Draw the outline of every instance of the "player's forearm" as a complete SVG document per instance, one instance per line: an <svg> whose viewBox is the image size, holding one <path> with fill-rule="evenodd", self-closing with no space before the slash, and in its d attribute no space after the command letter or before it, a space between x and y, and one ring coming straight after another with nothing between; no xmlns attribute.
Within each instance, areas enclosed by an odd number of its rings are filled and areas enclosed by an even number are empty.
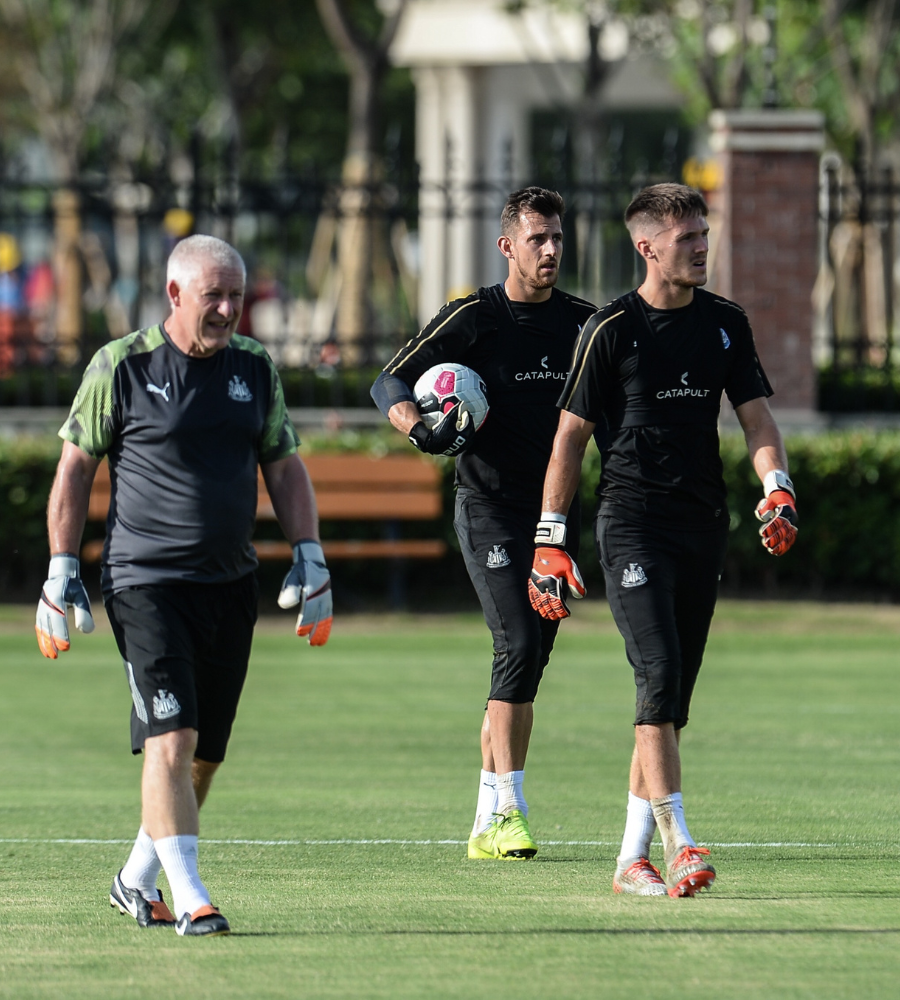
<svg viewBox="0 0 900 1000"><path fill-rule="evenodd" d="M563 410L561 416L545 478L542 506L542 511L567 514L580 482L582 465L587 445L596 425Z"/></svg>
<svg viewBox="0 0 900 1000"><path fill-rule="evenodd" d="M58 491L55 485L48 504L48 539L51 556L62 553L78 554L80 547L87 515L88 499L68 493L61 487Z"/></svg>
<svg viewBox="0 0 900 1000"><path fill-rule="evenodd" d="M423 420L414 402L404 401L394 404L390 409L388 413L388 417L391 423L395 428L406 436L408 436L411 428Z"/></svg>
<svg viewBox="0 0 900 1000"><path fill-rule="evenodd" d="M755 400L739 408L736 412L741 423L751 462L761 482L765 479L767 473L777 470L788 472L788 461L781 433L765 400Z"/></svg>
<svg viewBox="0 0 900 1000"><path fill-rule="evenodd" d="M78 554L87 517L92 483L99 461L91 458L66 441L56 474L48 503L48 539L51 555L63 553Z"/></svg>
<svg viewBox="0 0 900 1000"><path fill-rule="evenodd" d="M582 452L581 456L570 455L563 458L556 455L552 457L546 473L541 511L567 514L580 480Z"/></svg>
<svg viewBox="0 0 900 1000"><path fill-rule="evenodd" d="M303 539L319 540L318 514L313 486L305 466L298 455L262 466L263 475L276 517L287 540L292 544Z"/></svg>

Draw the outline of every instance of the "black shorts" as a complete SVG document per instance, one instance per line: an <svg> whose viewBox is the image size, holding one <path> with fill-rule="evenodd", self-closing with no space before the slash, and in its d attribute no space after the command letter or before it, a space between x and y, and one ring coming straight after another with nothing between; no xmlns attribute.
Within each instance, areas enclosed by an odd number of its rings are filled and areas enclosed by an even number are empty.
<svg viewBox="0 0 900 1000"><path fill-rule="evenodd" d="M469 574L482 606L486 622L493 636L494 659L489 699L519 704L533 702L556 637L559 621L546 621L531 606L527 588L534 557L534 536L541 509L516 506L460 488L457 494L454 525ZM573 557L577 556L580 524L577 508L568 519L567 546Z"/></svg>
<svg viewBox="0 0 900 1000"><path fill-rule="evenodd" d="M124 665L132 697L131 734L133 753L140 753L147 738L187 727L198 730L197 758L214 764L223 761L246 674L257 615L258 585L253 572L232 583L137 586L116 592L106 601L106 608Z"/></svg>
<svg viewBox="0 0 900 1000"><path fill-rule="evenodd" d="M603 515L596 518L595 538L606 581L607 596L616 624L625 641L627 657L634 670L637 692L635 725L673 722L677 730L686 726L690 702L701 663L716 602L718 583L724 565L728 531L727 524L713 531L681 531L634 524Z"/></svg>

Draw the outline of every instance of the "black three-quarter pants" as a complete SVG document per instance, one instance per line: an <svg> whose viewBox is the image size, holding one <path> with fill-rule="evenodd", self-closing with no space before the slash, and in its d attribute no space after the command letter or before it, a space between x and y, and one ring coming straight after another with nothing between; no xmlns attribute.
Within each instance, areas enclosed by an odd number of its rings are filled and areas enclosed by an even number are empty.
<svg viewBox="0 0 900 1000"><path fill-rule="evenodd" d="M627 658L633 668L637 690L635 725L673 722L677 730L687 725L690 702L702 660L715 605L727 547L728 523L709 531L688 531L635 524L606 516L598 516L595 523L595 541L606 581L607 596L616 624L624 639Z"/></svg>
<svg viewBox="0 0 900 1000"><path fill-rule="evenodd" d="M534 536L541 507L517 506L505 501L488 498L461 487L457 493L454 525L469 574L482 606L486 622L493 636L494 659L489 699L519 704L533 702L556 637L560 622L544 620L531 606L527 588L534 557ZM574 506L568 520L567 549L576 559L580 530L580 515Z"/></svg>
<svg viewBox="0 0 900 1000"><path fill-rule="evenodd" d="M147 738L184 728L198 730L197 758L214 764L223 761L246 675L257 614L258 588L255 572L230 583L153 585L127 588L107 598L106 608L123 662L132 697L131 730L133 753L140 753Z"/></svg>

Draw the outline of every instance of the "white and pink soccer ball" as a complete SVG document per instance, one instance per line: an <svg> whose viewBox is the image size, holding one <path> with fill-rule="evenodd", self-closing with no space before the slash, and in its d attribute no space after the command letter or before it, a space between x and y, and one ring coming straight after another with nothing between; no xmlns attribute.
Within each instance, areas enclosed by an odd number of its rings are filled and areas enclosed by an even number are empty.
<svg viewBox="0 0 900 1000"><path fill-rule="evenodd" d="M478 373L463 365L452 362L433 366L418 379L413 389L416 405L426 426L431 430L443 416L459 402L465 403L476 430L482 426L489 412L489 407L485 385Z"/></svg>

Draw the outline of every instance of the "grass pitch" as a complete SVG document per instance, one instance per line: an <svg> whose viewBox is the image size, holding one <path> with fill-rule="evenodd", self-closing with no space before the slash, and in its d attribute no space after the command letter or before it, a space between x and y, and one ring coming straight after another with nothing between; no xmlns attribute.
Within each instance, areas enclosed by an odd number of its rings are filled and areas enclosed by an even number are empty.
<svg viewBox="0 0 900 1000"><path fill-rule="evenodd" d="M533 862L468 862L464 845L474 808L479 762L477 739L489 671L490 638L477 616L338 618L329 646L314 651L290 635L290 617L262 622L229 755L202 815L200 870L235 932L228 938L186 941L167 931L143 931L107 906L107 891L139 824L139 762L128 753L129 693L111 635L100 614L95 635L75 634L73 650L52 664L36 652L30 608L0 610L0 998L51 998L373 998L690 998L694 1000L895 998L900 970L900 669L900 608L723 603L718 611L683 748L687 812L695 838L711 846L719 877L712 892L692 900L621 898L611 894L611 878L623 823L633 704L631 675L605 606L586 602L564 626L538 702L526 786L534 834L543 847Z"/></svg>

